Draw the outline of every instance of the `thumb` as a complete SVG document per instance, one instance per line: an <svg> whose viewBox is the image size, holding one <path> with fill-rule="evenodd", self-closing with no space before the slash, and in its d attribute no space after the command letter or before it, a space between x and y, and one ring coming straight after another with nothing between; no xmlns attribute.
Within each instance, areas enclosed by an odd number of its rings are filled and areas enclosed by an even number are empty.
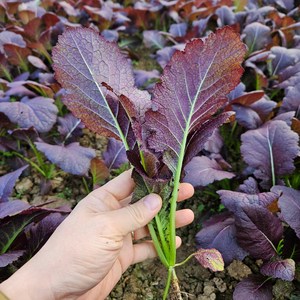
<svg viewBox="0 0 300 300"><path fill-rule="evenodd" d="M118 210L111 211L111 217L116 221L115 226L118 231L124 236L131 232L136 230L144 226L149 223L158 212L162 205L162 200L160 196L156 194L150 194L137 202L131 205L126 206Z"/></svg>

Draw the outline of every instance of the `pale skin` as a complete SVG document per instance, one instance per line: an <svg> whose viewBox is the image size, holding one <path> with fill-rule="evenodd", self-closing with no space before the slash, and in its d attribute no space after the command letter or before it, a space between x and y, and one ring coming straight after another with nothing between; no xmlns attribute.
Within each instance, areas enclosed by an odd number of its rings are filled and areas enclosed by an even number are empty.
<svg viewBox="0 0 300 300"><path fill-rule="evenodd" d="M138 241L149 235L146 225L157 213L162 206L161 198L155 194L151 194L133 204L129 204L134 186L134 182L131 178L131 171L127 171L90 194L79 203L72 212L57 229L44 246L33 258L7 280L0 284L0 289L10 300L19 299L21 294L23 300L32 300L80 299L94 300L105 299L126 270L131 265L157 256L151 240ZM191 223L194 217L193 212L187 208L176 212L176 226L181 227ZM179 189L178 201L184 200L192 196L194 191L190 184L182 183ZM177 236L177 248L181 243L181 239Z"/></svg>

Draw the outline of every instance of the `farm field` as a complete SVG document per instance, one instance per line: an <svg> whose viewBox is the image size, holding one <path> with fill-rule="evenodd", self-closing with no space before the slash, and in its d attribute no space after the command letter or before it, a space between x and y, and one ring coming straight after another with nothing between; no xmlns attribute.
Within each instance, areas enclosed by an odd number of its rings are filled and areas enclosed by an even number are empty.
<svg viewBox="0 0 300 300"><path fill-rule="evenodd" d="M20 1L0 1L0 282L4 281L35 255L61 223L81 200L94 190L131 168L136 186L132 196L132 203L152 192L160 194L163 200L162 209L148 227L159 257L130 267L106 300L121 299L169 299L300 300L300 43L300 1L294 0L190 0L120 1L72 0ZM175 210L189 208L196 214L193 223L175 231ZM180 181L192 184L195 190L194 197L176 205ZM176 251L175 234L181 236L183 245Z"/></svg>

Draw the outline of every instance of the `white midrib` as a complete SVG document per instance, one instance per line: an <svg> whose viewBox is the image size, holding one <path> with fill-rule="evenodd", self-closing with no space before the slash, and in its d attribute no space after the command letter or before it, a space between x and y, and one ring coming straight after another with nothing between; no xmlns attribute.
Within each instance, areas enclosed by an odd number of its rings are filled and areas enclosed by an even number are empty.
<svg viewBox="0 0 300 300"><path fill-rule="evenodd" d="M95 84L102 98L106 105L106 107L110 114L115 124L115 126L124 145L126 150L129 150L129 147L126 138L123 133L120 127L116 118L111 110L105 97L100 86L96 80L93 73L82 52L72 34L71 35L72 39L75 44L77 49L89 72L92 77L93 81ZM92 37L91 35L93 44L93 34Z"/></svg>

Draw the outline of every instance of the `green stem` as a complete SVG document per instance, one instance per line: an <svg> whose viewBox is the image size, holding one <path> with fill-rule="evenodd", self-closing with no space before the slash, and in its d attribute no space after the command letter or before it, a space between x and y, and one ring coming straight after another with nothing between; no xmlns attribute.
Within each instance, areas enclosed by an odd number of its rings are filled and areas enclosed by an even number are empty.
<svg viewBox="0 0 300 300"><path fill-rule="evenodd" d="M171 283L172 275L172 273L173 267L169 267L168 270L168 274L166 283L163 296L163 300L166 300L168 296Z"/></svg>
<svg viewBox="0 0 300 300"><path fill-rule="evenodd" d="M150 223L149 222L148 227L149 231L153 242L158 255L161 261L167 269L168 267L169 269L169 264L162 249L159 241L154 228L152 224Z"/></svg>
<svg viewBox="0 0 300 300"><path fill-rule="evenodd" d="M156 215L155 218L156 225L159 236L159 237L164 254L167 260L169 260L170 256L170 252L168 244L167 244L161 223L161 221L159 215Z"/></svg>
<svg viewBox="0 0 300 300"><path fill-rule="evenodd" d="M45 177L47 177L44 171L35 163L30 160L24 156L20 154L17 152L13 151L12 153L16 156L20 157L21 158L31 165L33 167Z"/></svg>
<svg viewBox="0 0 300 300"><path fill-rule="evenodd" d="M190 259L196 255L196 253L193 253L186 258L186 259L179 263L175 264L175 267L181 266L188 262Z"/></svg>
<svg viewBox="0 0 300 300"><path fill-rule="evenodd" d="M34 153L37 159L37 161L40 167L42 168L44 164L44 161L43 161L41 153L38 151L36 147L28 137L27 142Z"/></svg>
<svg viewBox="0 0 300 300"><path fill-rule="evenodd" d="M85 178L83 176L82 179L87 195L88 194L90 193L90 188L89 190L88 184Z"/></svg>

